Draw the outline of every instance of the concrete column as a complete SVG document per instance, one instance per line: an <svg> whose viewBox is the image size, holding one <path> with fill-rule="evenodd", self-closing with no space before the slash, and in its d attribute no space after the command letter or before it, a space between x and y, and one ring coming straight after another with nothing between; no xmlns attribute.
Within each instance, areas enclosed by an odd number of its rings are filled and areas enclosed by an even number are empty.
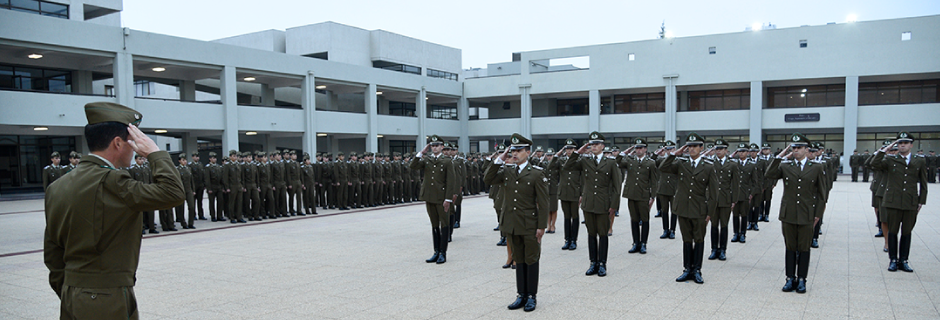
<svg viewBox="0 0 940 320"><path fill-rule="evenodd" d="M262 138L264 142L262 149L269 154L277 150L276 140L275 136L274 138L271 134L265 134Z"/></svg>
<svg viewBox="0 0 940 320"><path fill-rule="evenodd" d="M68 11L69 15L69 20L81 21L85 21L84 14L84 1L80 0L70 0Z"/></svg>
<svg viewBox="0 0 940 320"><path fill-rule="evenodd" d="M303 81L301 88L302 92L301 103L304 115L304 130L302 138L302 150L311 154L315 154L317 149L316 146L317 142L316 109L315 79L313 71L308 71ZM265 105L273 105L274 99L273 88L270 89L270 94L266 96L263 94L269 89L266 85L262 87L263 97L263 101Z"/></svg>
<svg viewBox="0 0 940 320"><path fill-rule="evenodd" d="M677 98L676 83L678 75L665 75L663 76L665 83L665 113L664 134L666 140L677 141L677 129L676 125L677 111L677 107L676 102Z"/></svg>
<svg viewBox="0 0 940 320"><path fill-rule="evenodd" d="M79 136L75 136L75 151L83 154L84 155L90 153L88 145L84 135L77 135Z"/></svg>
<svg viewBox="0 0 940 320"><path fill-rule="evenodd" d="M762 122L763 96L763 88L762 81L751 81L750 86L750 112L749 141L752 143L756 143L759 145L763 142L762 137Z"/></svg>
<svg viewBox="0 0 940 320"><path fill-rule="evenodd" d="M182 133L181 142L182 146L181 147L182 152L189 154L191 154L198 151L198 145L197 136L187 132Z"/></svg>
<svg viewBox="0 0 940 320"><path fill-rule="evenodd" d="M72 71L72 89L74 93L87 94L93 94L93 80L91 71L84 70Z"/></svg>
<svg viewBox="0 0 940 320"><path fill-rule="evenodd" d="M371 152L378 152L378 107L377 89L375 84L368 84L364 95L365 109L367 115L368 123L367 134L365 144L366 151Z"/></svg>
<svg viewBox="0 0 940 320"><path fill-rule="evenodd" d="M853 151L857 148L858 120L858 100L859 76L850 76L846 77L845 92L844 129L844 134L843 151L845 155L851 155ZM851 170L850 166L843 165L844 170ZM847 158L842 163L847 165Z"/></svg>
<svg viewBox="0 0 940 320"><path fill-rule="evenodd" d="M265 106L275 106L275 89L266 84L261 84L261 104ZM310 86L311 90L315 87L314 86Z"/></svg>
<svg viewBox="0 0 940 320"><path fill-rule="evenodd" d="M224 127L222 136L223 152L226 156L229 150L238 150L239 143L238 129L238 110L237 99L236 68L232 66L225 66L220 74L220 95L223 107Z"/></svg>
<svg viewBox="0 0 940 320"><path fill-rule="evenodd" d="M133 62L133 58L132 54L123 51L117 53L113 65L113 75L115 95L118 103L131 108L135 108L134 104L135 90L134 85Z"/></svg>
<svg viewBox="0 0 940 320"><path fill-rule="evenodd" d="M334 159L338 158L337 157L337 153L339 152L339 142L337 138L333 135L329 135L328 138L330 146L329 150L333 155Z"/></svg>
<svg viewBox="0 0 940 320"><path fill-rule="evenodd" d="M469 126L469 103L467 99L462 95L458 100L458 104L457 108L458 114L458 119L460 127L460 135L458 139L458 150L462 152L469 153L470 151Z"/></svg>
<svg viewBox="0 0 940 320"><path fill-rule="evenodd" d="M521 97L521 101L520 105L521 107L520 128L519 133L527 138L532 139L531 133L532 111L532 101L530 92L531 84L520 84L519 86Z"/></svg>
<svg viewBox="0 0 940 320"><path fill-rule="evenodd" d="M416 149L421 150L427 143L426 137L429 135L426 124L427 120L427 103L426 98L427 94L426 89L423 85L416 98L416 112L418 116L418 134L416 138Z"/></svg>
<svg viewBox="0 0 940 320"><path fill-rule="evenodd" d="M599 131L599 127L601 110L600 111L601 103L601 98L599 90L589 90L589 123L588 132Z"/></svg>
<svg viewBox="0 0 940 320"><path fill-rule="evenodd" d="M196 101L196 92L195 81L189 80L180 80L179 83L179 99L182 101Z"/></svg>

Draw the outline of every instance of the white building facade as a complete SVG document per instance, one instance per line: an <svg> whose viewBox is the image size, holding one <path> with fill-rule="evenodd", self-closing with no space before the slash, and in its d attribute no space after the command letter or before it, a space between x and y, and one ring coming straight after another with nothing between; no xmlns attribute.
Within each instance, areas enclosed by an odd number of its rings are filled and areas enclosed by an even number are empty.
<svg viewBox="0 0 940 320"><path fill-rule="evenodd" d="M694 131L710 139L785 145L785 136L798 130L837 152L871 149L903 129L920 137L914 149L940 149L940 58L940 16L935 16L756 31L513 53L511 62L493 63L487 69L461 70L461 50L379 30L366 30L329 22L281 30L269 30L212 41L198 41L119 27L121 1L0 1L0 188L18 188L35 184L52 151L85 150L82 133L85 120L82 105L95 101L113 101L139 110L146 116L140 128L174 145L168 149L189 152L294 149L310 152L406 152L422 148L426 135L435 134L457 142L462 152L486 151L516 131L532 137L537 145L557 148L565 138L584 139L589 131L600 131L620 146L639 136L658 144Z"/></svg>

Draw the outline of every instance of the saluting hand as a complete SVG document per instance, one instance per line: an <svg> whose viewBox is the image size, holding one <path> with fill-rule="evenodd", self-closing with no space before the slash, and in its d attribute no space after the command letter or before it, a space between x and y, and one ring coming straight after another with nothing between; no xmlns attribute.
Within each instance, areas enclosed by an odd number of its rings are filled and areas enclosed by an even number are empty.
<svg viewBox="0 0 940 320"><path fill-rule="evenodd" d="M792 147L792 145L788 145L784 150L780 152L777 156L778 157L788 158L789 157L789 153L788 152Z"/></svg>
<svg viewBox="0 0 940 320"><path fill-rule="evenodd" d="M580 154L584 154L587 149L589 145L590 144L586 143L581 147L576 151L576 152Z"/></svg>
<svg viewBox="0 0 940 320"><path fill-rule="evenodd" d="M159 147L155 143L154 141L147 136L135 125L128 125L127 129L129 134L127 141L135 153L139 154L146 157L153 152L160 151Z"/></svg>

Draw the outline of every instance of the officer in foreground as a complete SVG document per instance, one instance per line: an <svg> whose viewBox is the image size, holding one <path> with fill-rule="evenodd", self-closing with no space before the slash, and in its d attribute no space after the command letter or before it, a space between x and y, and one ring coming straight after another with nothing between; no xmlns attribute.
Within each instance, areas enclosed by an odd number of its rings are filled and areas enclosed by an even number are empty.
<svg viewBox="0 0 940 320"><path fill-rule="evenodd" d="M882 170L886 186L881 206L884 211L882 220L888 225L888 245L890 261L887 270L893 272L899 269L906 272L913 272L908 261L912 237L912 230L916 222L919 211L926 202L928 189L927 180L927 164L925 158L914 156L911 152L914 136L907 132L900 132L895 142L877 151L871 162L873 169ZM886 151L894 147L899 148L896 156L885 156ZM900 231L900 239L897 238Z"/></svg>
<svg viewBox="0 0 940 320"><path fill-rule="evenodd" d="M142 211L168 209L183 203L185 199L182 183L168 152L160 151L155 143L136 127L142 117L139 112L115 103L98 102L86 104L84 109L88 123L83 131L92 154L84 156L78 167L47 190L45 201L46 226L44 240L44 261L50 272L49 279L51 287L61 299L61 319L137 319L139 315L134 291L141 241ZM128 167L135 152L147 157L151 165L153 180L152 185L136 181L127 172L116 168Z"/></svg>
<svg viewBox="0 0 940 320"><path fill-rule="evenodd" d="M504 195L500 230L507 238L512 251L513 259L517 266L516 271L517 299L507 307L511 310L522 308L528 313L536 308L536 298L539 276L540 244L548 223L549 205L549 180L542 168L531 164L528 160L532 141L517 133L511 136L511 161L506 165L510 153L504 153L493 161L485 173L484 180L487 184L500 185Z"/></svg>

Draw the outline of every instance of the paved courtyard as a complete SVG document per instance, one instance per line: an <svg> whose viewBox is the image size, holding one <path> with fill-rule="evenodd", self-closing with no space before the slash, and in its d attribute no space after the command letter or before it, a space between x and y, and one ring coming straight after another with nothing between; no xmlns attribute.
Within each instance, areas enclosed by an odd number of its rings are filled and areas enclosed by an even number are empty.
<svg viewBox="0 0 940 320"><path fill-rule="evenodd" d="M144 236L136 289L142 319L423 319L432 318L455 319L544 317L552 319L752 319L756 318L807 319L940 319L940 188L932 183L927 206L921 212L914 233L911 260L915 273L888 272L882 238L871 237L876 232L867 183L850 183L843 175L832 191L819 248L813 250L806 294L780 292L784 279L784 246L777 215L781 189L777 187L770 223L761 223L759 232L749 231L746 244L729 243L727 262L704 260L704 285L674 282L681 271L681 240L660 240L661 221L653 217L648 255L627 254L631 241L627 214L615 221L606 278L583 276L589 263L584 229L576 251L562 251L563 235L560 218L557 233L544 236L538 309L532 313L505 309L515 296L514 271L500 268L506 257L505 248L494 246L499 239L492 203L485 195L465 199L462 227L455 232L445 265L425 264L432 252L429 222L422 206L414 203L376 209L344 211L322 210L320 215L234 225L197 220L197 229ZM44 223L42 200L0 202L0 319L49 319L58 317L58 299L50 289L41 251Z"/></svg>

